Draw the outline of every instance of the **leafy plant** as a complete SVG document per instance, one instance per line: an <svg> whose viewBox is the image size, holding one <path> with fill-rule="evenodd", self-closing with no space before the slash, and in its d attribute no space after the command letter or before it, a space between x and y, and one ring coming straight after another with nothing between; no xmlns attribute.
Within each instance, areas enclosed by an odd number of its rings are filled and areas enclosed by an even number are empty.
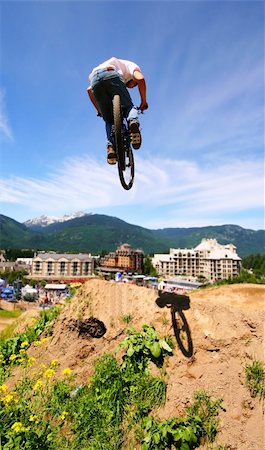
<svg viewBox="0 0 265 450"><path fill-rule="evenodd" d="M123 367L126 368L127 365L132 365L136 371L144 371L148 366L148 359L152 360L159 368L163 366L165 355L172 355L172 348L169 344L167 338L163 339L160 339L154 327L147 325L143 325L141 333L132 328L128 330L128 335L122 343L120 344L121 348L127 348L127 352L123 359L124 359Z"/></svg>
<svg viewBox="0 0 265 450"><path fill-rule="evenodd" d="M187 416L182 418L176 418L160 421L149 415L143 419L141 426L143 433L141 450L161 450L174 448L182 450L188 450L196 448L202 439L212 442L216 436L218 422L216 417L221 406L221 400L212 401L205 391L198 391L194 397L194 403L187 410Z"/></svg>
<svg viewBox="0 0 265 450"><path fill-rule="evenodd" d="M191 424L178 422L176 418L161 421L157 420L150 416L143 418L142 427L145 433L145 436L142 441L141 450L161 450L174 447L175 448L183 450L188 450L195 448L195 444L197 444L198 438L196 435L197 431L197 428L195 424Z"/></svg>

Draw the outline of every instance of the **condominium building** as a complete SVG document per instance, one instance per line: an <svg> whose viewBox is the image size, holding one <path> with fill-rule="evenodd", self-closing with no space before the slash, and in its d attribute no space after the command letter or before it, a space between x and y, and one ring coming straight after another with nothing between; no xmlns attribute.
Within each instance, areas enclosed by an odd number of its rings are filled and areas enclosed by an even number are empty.
<svg viewBox="0 0 265 450"><path fill-rule="evenodd" d="M142 250L137 249L133 249L129 244L125 243L118 247L116 251L108 254L103 258L101 259L100 264L101 269L104 268L109 268L113 270L130 271L135 272L142 273L143 268L143 264L144 254Z"/></svg>
<svg viewBox="0 0 265 450"><path fill-rule="evenodd" d="M36 279L62 279L84 277L92 276L94 269L94 258L89 254L60 254L53 252L48 253L39 253L35 255L32 261L32 265L31 276Z"/></svg>
<svg viewBox="0 0 265 450"><path fill-rule="evenodd" d="M218 243L216 239L203 239L199 245L192 249L170 249L169 254L155 254L152 260L152 262L158 273L166 277L171 277L179 275L183 275L198 278L196 277L202 276L206 278L207 280L212 281L236 277L240 274L241 264L241 258L237 255L236 248L233 244L222 245Z"/></svg>

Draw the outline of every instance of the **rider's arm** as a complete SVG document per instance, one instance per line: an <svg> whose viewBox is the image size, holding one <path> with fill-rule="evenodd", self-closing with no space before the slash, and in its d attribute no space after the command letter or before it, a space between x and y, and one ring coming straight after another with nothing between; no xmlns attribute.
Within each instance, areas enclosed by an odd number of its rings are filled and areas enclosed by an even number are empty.
<svg viewBox="0 0 265 450"><path fill-rule="evenodd" d="M146 98L146 84L145 79L143 75L139 70L135 70L133 74L134 78L137 83L141 100L140 108L142 112L143 111L148 108L148 104Z"/></svg>
<svg viewBox="0 0 265 450"><path fill-rule="evenodd" d="M91 87L90 85L87 89L87 92L90 99L95 108L96 109L99 116L102 116L102 114L96 100Z"/></svg>

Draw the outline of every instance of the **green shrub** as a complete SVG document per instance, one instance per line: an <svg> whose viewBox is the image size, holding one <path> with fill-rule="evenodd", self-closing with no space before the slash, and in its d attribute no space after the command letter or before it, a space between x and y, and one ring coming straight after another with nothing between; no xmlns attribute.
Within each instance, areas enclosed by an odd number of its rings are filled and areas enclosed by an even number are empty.
<svg viewBox="0 0 265 450"><path fill-rule="evenodd" d="M23 300L27 301L28 302L35 302L37 298L37 294L33 293L34 294L30 293L28 293L24 295Z"/></svg>

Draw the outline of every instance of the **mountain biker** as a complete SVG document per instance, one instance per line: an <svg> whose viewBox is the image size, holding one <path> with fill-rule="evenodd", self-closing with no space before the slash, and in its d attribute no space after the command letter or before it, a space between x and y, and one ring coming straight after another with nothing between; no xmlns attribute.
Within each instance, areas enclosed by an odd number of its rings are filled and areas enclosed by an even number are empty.
<svg viewBox="0 0 265 450"><path fill-rule="evenodd" d="M90 85L87 89L88 95L90 99L97 111L98 116L103 117L105 122L107 138L107 160L109 164L115 164L117 160L111 139L112 126L114 122L113 115L113 106L112 102L114 95L119 94L123 112L129 123L129 128L131 135L132 145L134 149L139 149L141 145L141 135L139 127L138 110L134 107L129 93L127 88L133 88L138 86L141 102L139 109L142 112L148 108L148 104L146 100L146 84L145 79L138 65L131 61L120 59L112 57L93 69L89 76Z"/></svg>

